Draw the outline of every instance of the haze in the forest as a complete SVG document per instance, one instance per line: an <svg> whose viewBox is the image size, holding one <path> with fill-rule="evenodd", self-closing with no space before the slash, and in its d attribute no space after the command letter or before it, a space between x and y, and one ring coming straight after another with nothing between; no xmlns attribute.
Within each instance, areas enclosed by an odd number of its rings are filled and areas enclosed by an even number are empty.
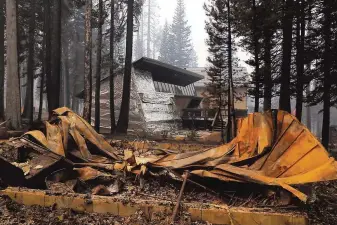
<svg viewBox="0 0 337 225"><path fill-rule="evenodd" d="M191 27L191 35L195 51L196 51L198 59L198 63L200 67L207 66L207 55L208 57L207 46L204 40L207 38L207 34L205 30L205 22L207 19L203 6L206 0L185 0L186 12L187 17L189 24ZM171 24L177 2L177 0L157 0L159 14L160 16L160 21L161 25L165 25L164 24L167 19ZM240 65L247 67L248 71L251 71L251 68L246 65L243 61L248 59L246 53L238 49L237 56L240 60Z"/></svg>

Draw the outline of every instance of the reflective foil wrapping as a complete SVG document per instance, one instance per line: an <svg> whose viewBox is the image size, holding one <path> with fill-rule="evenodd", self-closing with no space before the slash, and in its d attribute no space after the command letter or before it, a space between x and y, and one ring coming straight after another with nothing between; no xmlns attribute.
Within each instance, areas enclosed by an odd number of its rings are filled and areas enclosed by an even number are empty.
<svg viewBox="0 0 337 225"><path fill-rule="evenodd" d="M151 73L134 69L132 71L131 85L130 102L129 129L138 132L145 132L149 134L165 131L174 131L178 129L181 124L181 119L175 105L174 94L170 93L156 92L155 89ZM110 121L110 102L109 79L103 80L101 85L100 108L100 118L101 128L100 132L105 133L109 133L111 125ZM115 106L115 113L116 121L118 120L122 98L123 80L123 76L119 74L114 77L115 86L114 92L115 96L114 100ZM94 104L95 94L93 91L92 124L94 122L95 102Z"/></svg>

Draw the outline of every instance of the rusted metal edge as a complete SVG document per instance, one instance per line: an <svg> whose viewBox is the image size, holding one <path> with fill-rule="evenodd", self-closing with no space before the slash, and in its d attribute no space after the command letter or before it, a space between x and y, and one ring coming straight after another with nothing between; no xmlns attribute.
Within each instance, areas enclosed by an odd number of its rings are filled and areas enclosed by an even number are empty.
<svg viewBox="0 0 337 225"><path fill-rule="evenodd" d="M139 211L143 211L147 219L151 220L156 213L161 213L167 215L172 215L174 206L174 202L153 200L135 199L126 201L125 198L93 196L90 200L85 195L77 194L72 194L61 196L51 195L44 191L28 190L21 190L18 188L9 188L0 191L0 194L9 196L13 200L20 204L28 205L37 205L45 207L49 207L53 206L57 208L72 209L76 211L100 213L109 213L118 216L126 217L134 214ZM233 224L233 220L238 225L244 224L275 225L273 224L284 225L309 225L307 216L303 213L283 213L271 212L270 209L263 209L235 207L229 207L226 205L215 205L200 203L182 203L182 209L190 214L192 221L206 221L213 224Z"/></svg>

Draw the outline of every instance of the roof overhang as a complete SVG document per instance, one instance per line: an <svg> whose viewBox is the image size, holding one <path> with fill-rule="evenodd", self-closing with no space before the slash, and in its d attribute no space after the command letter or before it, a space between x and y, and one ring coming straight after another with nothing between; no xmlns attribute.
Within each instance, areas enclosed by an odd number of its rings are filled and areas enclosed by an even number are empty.
<svg viewBox="0 0 337 225"><path fill-rule="evenodd" d="M162 82L181 86L186 86L190 84L194 83L204 78L203 76L193 72L165 63L152 59L144 57L133 63L134 68L151 72L154 81Z"/></svg>

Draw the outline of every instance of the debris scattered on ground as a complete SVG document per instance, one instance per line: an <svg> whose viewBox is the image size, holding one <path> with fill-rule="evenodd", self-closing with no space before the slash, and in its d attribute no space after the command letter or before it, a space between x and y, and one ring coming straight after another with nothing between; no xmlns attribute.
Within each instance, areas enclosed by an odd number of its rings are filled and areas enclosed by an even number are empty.
<svg viewBox="0 0 337 225"><path fill-rule="evenodd" d="M337 224L337 181L331 181L329 182L323 182L313 185L312 190L312 194L311 200L307 206L307 211L311 225L328 225Z"/></svg>
<svg viewBox="0 0 337 225"><path fill-rule="evenodd" d="M171 224L167 221L168 215L158 213L154 216L152 221L147 221L144 213L140 211L130 217L120 217L109 214L84 213L76 212L72 210L66 210L56 209L52 207L47 208L36 206L28 206L20 205L14 202L6 196L0 196L0 224L4 225L21 224L29 225L32 224L40 225L49 224L63 224L80 225L84 224L101 225L141 225L145 224L152 225L164 225ZM193 224L198 225L208 224L203 222L192 222L188 214L184 214L176 224L187 225Z"/></svg>
<svg viewBox="0 0 337 225"><path fill-rule="evenodd" d="M273 207L279 210L300 206L298 199L307 203L309 192L303 186L318 182L337 179L336 163L309 130L292 115L282 111L274 111L250 114L247 118L239 120L237 137L230 143L216 147L193 151L180 152L168 149L137 150L126 147L123 143L120 147L112 146L100 135L82 118L67 108L61 108L54 111L54 116L46 125L46 135L38 130L28 132L19 138L10 140L7 144L2 144L0 154L0 178L6 185L48 190L54 193L81 193L90 195L119 196L125 199L142 196L149 198L168 200L176 202L183 179L183 171L189 171L189 176L186 180L186 189L181 201L195 202L224 203L230 206L253 207Z"/></svg>

